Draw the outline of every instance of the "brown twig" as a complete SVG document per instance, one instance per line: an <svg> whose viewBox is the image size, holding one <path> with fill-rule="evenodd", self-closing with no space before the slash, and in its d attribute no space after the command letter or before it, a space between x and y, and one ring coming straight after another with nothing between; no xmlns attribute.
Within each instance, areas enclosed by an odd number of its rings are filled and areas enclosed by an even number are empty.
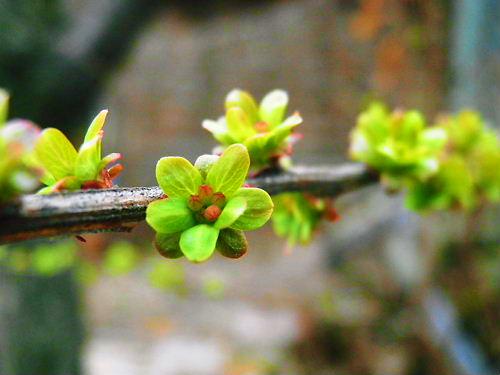
<svg viewBox="0 0 500 375"><path fill-rule="evenodd" d="M26 195L0 209L0 243L10 243L39 238L104 231L130 231L136 223L145 219L146 208L149 203L162 197L164 193L157 187L135 187L133 188L116 188L100 190L92 190L46 195ZM378 177L361 164L349 163L328 167L297 167L285 172L279 172L250 179L246 182L251 185L262 188L273 195L285 192L308 192L318 196L335 197L345 192L355 190L378 181Z"/></svg>

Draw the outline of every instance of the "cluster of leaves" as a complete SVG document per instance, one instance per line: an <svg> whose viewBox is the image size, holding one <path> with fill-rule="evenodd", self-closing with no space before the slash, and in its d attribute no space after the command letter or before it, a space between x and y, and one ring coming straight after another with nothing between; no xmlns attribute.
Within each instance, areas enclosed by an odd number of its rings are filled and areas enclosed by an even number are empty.
<svg viewBox="0 0 500 375"><path fill-rule="evenodd" d="M248 93L239 89L235 89L228 94L225 101L226 114L216 121L210 120L204 120L202 126L213 134L215 139L221 143L221 147L216 152L230 145L240 143L247 147L251 161L251 170L255 172L267 167L276 166L280 160L291 153L291 148L297 137L292 133L293 129L302 123L302 119L298 113L285 118L288 105L288 94L281 90L276 90L266 94L258 106L252 96Z"/></svg>
<svg viewBox="0 0 500 375"><path fill-rule="evenodd" d="M32 123L26 120L13 120L7 121L8 105L9 98L7 93L0 89L0 203L8 200L19 194L33 191L38 185L38 180L40 171L30 162L30 155L33 149L35 141L41 130Z"/></svg>
<svg viewBox="0 0 500 375"><path fill-rule="evenodd" d="M323 218L333 222L337 221L339 217L334 208L331 200L318 198L308 194L298 193L285 193L277 195L273 199L275 206L272 217L273 227L275 232L278 236L287 238L288 244L290 248L297 244L306 245L311 241L313 233Z"/></svg>
<svg viewBox="0 0 500 375"><path fill-rule="evenodd" d="M164 157L157 162L156 177L159 185L167 197L149 204L146 213L146 221L157 232L155 244L159 252L167 258L178 258L182 256L193 262L200 262L208 259L216 249L225 257L238 258L247 252L247 242L243 231L257 229L266 223L270 217L273 209L272 200L266 192L257 188L243 187L250 165L250 159L246 147L240 144L228 146L221 156L205 155L198 158L194 166L186 159L179 157Z"/></svg>
<svg viewBox="0 0 500 375"><path fill-rule="evenodd" d="M472 111L463 111L456 115L442 118L432 127L427 126L424 117L416 111L403 112L399 111L389 112L385 106L375 103L359 116L357 125L352 133L350 153L353 159L366 163L380 173L382 180L389 189L407 188L408 192L406 199L407 206L414 210L462 208L471 209L484 201L496 202L500 201L500 144L497 134L487 127L479 114Z"/></svg>
<svg viewBox="0 0 500 375"><path fill-rule="evenodd" d="M275 90L265 95L258 107L252 95L236 88L228 94L225 101L226 115L216 121L206 120L201 125L213 134L214 138L221 143L221 147L216 148L216 152L232 144L241 143L247 147L250 155L251 164L250 169L253 173L258 173L267 168L288 168L292 165L290 157L293 144L301 137L292 131L303 122L298 112L287 118L286 113L288 103L288 94L282 90ZM298 243L305 244L309 242L315 229L317 228L323 217L332 217L331 202L301 193L291 193L281 195L273 198L275 209L272 217L274 230L277 235L287 238L289 247Z"/></svg>
<svg viewBox="0 0 500 375"><path fill-rule="evenodd" d="M423 116L418 111L397 111L391 112L383 105L379 103L374 103L365 111L360 114L356 126L351 135L350 155L355 160L363 162L379 172L384 183L392 189L397 189L412 181L421 181L436 173L439 167L439 155L446 143L446 133L442 128L428 127Z"/></svg>
<svg viewBox="0 0 500 375"><path fill-rule="evenodd" d="M443 118L438 122L438 126L446 132L448 139L447 145L440 155L440 169L426 181L410 185L407 200L408 206L416 210L425 209L443 209L458 208L470 210L485 202L500 202L500 142L496 133L485 125L484 121L477 112L469 111L462 111L456 115Z"/></svg>
<svg viewBox="0 0 500 375"><path fill-rule="evenodd" d="M114 163L122 157L119 153L112 153L102 158L102 150L103 128L106 117L108 111L104 110L97 115L88 128L83 142L78 151L75 148L62 132L54 128L48 128L43 131L36 143L34 153L34 160L43 170L42 183L47 186L39 192L44 194L66 190L91 189L108 188L114 186L112 181L122 170L122 166L118 163L108 169L109 165Z"/></svg>

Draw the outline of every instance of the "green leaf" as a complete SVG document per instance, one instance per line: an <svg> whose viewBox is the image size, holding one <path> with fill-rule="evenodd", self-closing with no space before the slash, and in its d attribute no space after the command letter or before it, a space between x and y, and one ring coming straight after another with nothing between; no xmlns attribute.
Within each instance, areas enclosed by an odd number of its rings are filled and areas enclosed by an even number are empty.
<svg viewBox="0 0 500 375"><path fill-rule="evenodd" d="M232 196L243 184L247 176L250 163L250 159L246 147L240 144L234 144L227 148L216 163L212 167L208 173L206 180L207 184L211 186L215 192L221 192L228 198Z"/></svg>
<svg viewBox="0 0 500 375"><path fill-rule="evenodd" d="M259 107L259 114L261 119L269 124L273 128L280 124L283 120L287 108L288 102L288 95L285 91L281 90L274 90L266 95L262 100Z"/></svg>
<svg viewBox="0 0 500 375"><path fill-rule="evenodd" d="M75 164L77 156L77 151L63 133L57 129L53 128L48 128L42 132L35 146L34 150L37 161L57 180L67 176L74 174Z"/></svg>
<svg viewBox="0 0 500 375"><path fill-rule="evenodd" d="M187 205L186 199L171 197L151 202L148 206L146 212L146 221L156 232L168 234L182 231L191 227L196 224L192 212Z"/></svg>
<svg viewBox="0 0 500 375"><path fill-rule="evenodd" d="M249 118L246 114L240 107L234 107L227 110L226 117L228 132L229 134L235 141L240 142L253 135L257 132L254 129L253 124Z"/></svg>
<svg viewBox="0 0 500 375"><path fill-rule="evenodd" d="M101 160L100 145L102 141L102 134L98 134L90 140L83 143L78 152L78 153L75 165L75 175L82 181L91 181L96 179L100 171L99 168Z"/></svg>
<svg viewBox="0 0 500 375"><path fill-rule="evenodd" d="M209 120L204 120L202 123L202 127L212 133L212 134L216 140L225 145L229 145L236 142L232 138L228 133L227 125L224 116L217 121Z"/></svg>
<svg viewBox="0 0 500 375"><path fill-rule="evenodd" d="M97 136L102 129L104 125L106 117L108 113L108 110L102 110L94 119L89 127L87 131L84 139L84 143L88 142L94 138L96 136Z"/></svg>
<svg viewBox="0 0 500 375"><path fill-rule="evenodd" d="M244 91L238 89L234 89L226 96L225 105L226 110L236 107L241 108L245 112L249 119L252 124L256 123L259 120L258 115L258 109L254 99L250 94Z"/></svg>
<svg viewBox="0 0 500 375"><path fill-rule="evenodd" d="M164 192L170 197L183 197L188 198L192 195L197 194L199 186L202 184L202 178L200 172L187 160L181 157L163 157L158 162L156 168L156 177L159 185Z"/></svg>
<svg viewBox="0 0 500 375"><path fill-rule="evenodd" d="M185 256L192 262L201 262L209 258L214 251L219 233L219 230L207 224L200 224L182 232L180 240L180 246Z"/></svg>
<svg viewBox="0 0 500 375"><path fill-rule="evenodd" d="M269 151L267 148L267 144L269 140L273 133L268 132L266 133L259 133L247 139L244 144L247 148L249 154L251 158L252 167L264 165L268 163L270 155Z"/></svg>
<svg viewBox="0 0 500 375"><path fill-rule="evenodd" d="M243 214L231 225L231 228L242 230L253 230L261 227L268 221L272 214L274 205L272 200L268 193L261 189L257 188L240 188L233 198L241 197L245 199L247 203L247 208Z"/></svg>
<svg viewBox="0 0 500 375"><path fill-rule="evenodd" d="M154 243L155 247L160 254L166 258L172 259L176 259L181 257L184 255L181 250L179 242L181 233L179 231L178 233L168 234L160 233L156 233L155 241Z"/></svg>
<svg viewBox="0 0 500 375"><path fill-rule="evenodd" d="M8 114L9 96L9 95L6 90L0 89L0 126L1 126L6 122Z"/></svg>
<svg viewBox="0 0 500 375"><path fill-rule="evenodd" d="M244 255L247 251L248 245L245 235L243 232L244 231L227 228L220 231L219 237L217 241L217 250L224 256L230 258L239 258Z"/></svg>
<svg viewBox="0 0 500 375"><path fill-rule="evenodd" d="M266 146L271 149L275 149L281 145L291 133L294 128L302 123L302 118L297 113L287 118L282 124L277 126L271 133L271 137L268 140Z"/></svg>
<svg viewBox="0 0 500 375"><path fill-rule="evenodd" d="M226 204L222 212L214 224L214 228L221 229L229 227L244 213L247 207L247 201L242 197L234 197L228 201Z"/></svg>
<svg viewBox="0 0 500 375"><path fill-rule="evenodd" d="M445 130L441 128L433 127L435 128L430 128L423 130L420 137L420 141L425 146L432 150L438 150L442 148L446 144L447 140L447 135Z"/></svg>

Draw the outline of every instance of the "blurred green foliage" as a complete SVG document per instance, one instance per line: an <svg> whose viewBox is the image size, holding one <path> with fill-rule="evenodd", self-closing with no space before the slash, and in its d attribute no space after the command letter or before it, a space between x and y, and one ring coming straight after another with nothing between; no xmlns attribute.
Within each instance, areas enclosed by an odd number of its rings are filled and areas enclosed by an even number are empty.
<svg viewBox="0 0 500 375"><path fill-rule="evenodd" d="M150 282L153 286L163 290L182 294L186 292L186 276L183 267L177 263L167 262L155 259L151 261L151 269L149 272L148 277Z"/></svg>
<svg viewBox="0 0 500 375"><path fill-rule="evenodd" d="M38 185L38 179L40 172L31 162L31 155L35 141L40 131L38 127L29 121L23 120L15 120L7 121L9 100L9 96L4 90L0 89L0 203L8 200L19 194L33 191Z"/></svg>
<svg viewBox="0 0 500 375"><path fill-rule="evenodd" d="M272 217L273 229L278 236L286 238L290 248L298 244L307 245L311 240L314 232L320 223L322 218L327 218L331 221L335 221L338 217L332 205L331 200L318 198L304 193L284 193L273 197L275 208Z"/></svg>
<svg viewBox="0 0 500 375"><path fill-rule="evenodd" d="M351 135L350 155L353 159L367 164L379 172L383 181L388 187L396 189L403 187L405 183L424 180L439 169L439 154L446 142L446 134L442 129L428 127L423 116L417 111L410 111L406 112L398 111L390 112L382 103L374 103L365 111L360 114L356 125Z"/></svg>
<svg viewBox="0 0 500 375"><path fill-rule="evenodd" d="M111 244L106 250L103 262L103 268L105 272L113 276L118 276L127 274L135 269L141 259L141 257L135 245L126 241L118 241Z"/></svg>
<svg viewBox="0 0 500 375"><path fill-rule="evenodd" d="M415 111L402 112L398 111L390 113L385 106L375 103L359 116L357 125L352 133L350 153L354 160L364 162L381 174L382 182L390 189L407 188L406 204L409 208L416 210L456 208L470 210L483 203L500 201L500 143L497 134L486 126L479 113L472 111L463 111L455 115L441 118L434 127L427 127L422 115Z"/></svg>
<svg viewBox="0 0 500 375"><path fill-rule="evenodd" d="M426 181L410 185L407 203L410 208L417 209L442 209L459 208L469 210L487 202L500 202L500 142L497 135L493 130L488 128L479 113L472 111L462 111L456 115L444 118L438 122L438 126L447 132L448 142L445 149L440 153L440 169Z"/></svg>

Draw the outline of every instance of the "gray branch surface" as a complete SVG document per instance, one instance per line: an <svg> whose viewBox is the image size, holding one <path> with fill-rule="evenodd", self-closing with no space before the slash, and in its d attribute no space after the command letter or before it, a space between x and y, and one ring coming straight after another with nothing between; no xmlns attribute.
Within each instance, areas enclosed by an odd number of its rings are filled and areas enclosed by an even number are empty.
<svg viewBox="0 0 500 375"><path fill-rule="evenodd" d="M145 219L146 208L149 203L165 196L159 187L131 187L100 190L88 190L47 195L26 195L0 208L0 243L10 243L39 238L106 231L129 231L139 222ZM246 180L249 185L262 188L272 195L287 192L307 192L317 196L332 197L378 182L378 177L361 164L347 163L328 167L296 167L286 172L276 172Z"/></svg>

